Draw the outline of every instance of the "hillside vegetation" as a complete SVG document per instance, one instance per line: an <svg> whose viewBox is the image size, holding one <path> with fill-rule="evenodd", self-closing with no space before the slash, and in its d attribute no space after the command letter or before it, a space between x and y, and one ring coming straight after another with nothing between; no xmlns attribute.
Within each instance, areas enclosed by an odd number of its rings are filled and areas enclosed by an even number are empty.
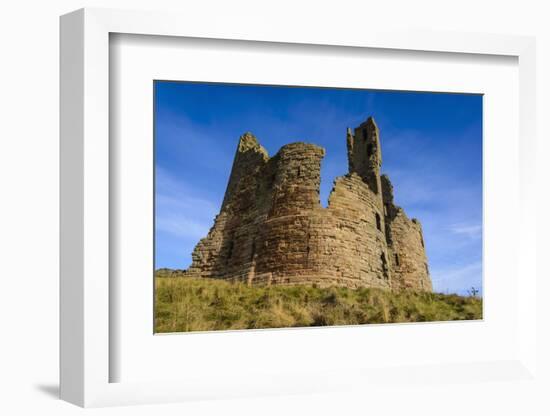
<svg viewBox="0 0 550 416"><path fill-rule="evenodd" d="M255 286L212 279L200 279L185 277L160 277L165 273L158 273L155 282L155 332L176 332L317 326L461 320L482 319L482 301L479 297L409 292L393 292L377 289L367 288L354 290L345 288L322 288L306 286Z"/></svg>

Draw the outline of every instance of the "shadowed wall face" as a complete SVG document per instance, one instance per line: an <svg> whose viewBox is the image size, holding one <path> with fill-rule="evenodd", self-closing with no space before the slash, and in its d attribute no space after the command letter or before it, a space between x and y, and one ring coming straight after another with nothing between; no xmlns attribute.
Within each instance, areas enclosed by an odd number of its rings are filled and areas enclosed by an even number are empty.
<svg viewBox="0 0 550 416"><path fill-rule="evenodd" d="M388 246L388 252L393 274L392 287L400 289L408 288L420 290L432 291L432 283L429 274L428 261L426 256L421 224L417 219L409 219L402 208L394 204L393 197L393 187L387 175L382 175L381 179L383 203L386 223L385 228L386 239Z"/></svg>
<svg viewBox="0 0 550 416"><path fill-rule="evenodd" d="M431 290L431 286L420 225L416 220L409 220L401 208L394 206L391 184L387 178L380 178L381 150L378 129L373 119L369 118L351 133L349 129L347 137L349 173L335 180L327 209L321 206L319 196L321 161L325 154L325 150L313 144L294 143L283 146L271 159L252 134L246 133L240 138L222 208L207 236L198 243L193 253L193 262L187 273L191 275L270 284L293 284L314 283L322 286L371 287L424 290Z"/></svg>

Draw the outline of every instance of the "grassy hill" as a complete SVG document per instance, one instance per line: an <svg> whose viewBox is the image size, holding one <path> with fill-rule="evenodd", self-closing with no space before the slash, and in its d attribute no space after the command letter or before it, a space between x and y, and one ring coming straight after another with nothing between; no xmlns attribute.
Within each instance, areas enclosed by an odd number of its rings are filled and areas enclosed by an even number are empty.
<svg viewBox="0 0 550 416"><path fill-rule="evenodd" d="M477 297L438 294L434 293L394 292L369 288L355 290L344 288L321 288L306 286L248 286L242 283L233 283L212 279L200 279L185 277L163 277L170 274L165 271L158 271L155 281L155 332L175 332L316 326L435 321L482 319L482 300Z"/></svg>

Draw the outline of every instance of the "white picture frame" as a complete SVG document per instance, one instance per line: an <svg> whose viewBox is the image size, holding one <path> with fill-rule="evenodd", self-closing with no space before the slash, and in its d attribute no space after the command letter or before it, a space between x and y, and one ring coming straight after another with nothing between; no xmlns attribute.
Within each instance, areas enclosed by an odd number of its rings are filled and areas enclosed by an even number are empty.
<svg viewBox="0 0 550 416"><path fill-rule="evenodd" d="M533 172L535 167L535 43L533 38L499 35L448 33L380 31L373 28L354 29L337 26L330 30L313 26L306 31L295 28L282 29L268 24L252 25L244 30L222 20L207 26L199 19L176 14L98 9L83 9L61 17L61 350L61 398L82 407L192 400L197 398L242 397L266 394L303 393L357 389L381 380L387 384L396 378L402 379L406 373L387 368L331 369L322 380L316 373L300 374L284 372L257 380L242 380L226 374L216 383L207 375L184 377L177 381L113 382L110 367L117 358L110 346L110 311L114 308L109 277L112 265L109 252L111 219L110 214L110 172L113 168L109 153L109 101L110 87L109 64L109 36L113 33L260 42L396 50L427 51L444 54L500 55L517 58L519 69L519 198L517 202L520 215L517 245L517 269L522 271L522 280L517 292L518 346L517 353L505 360L462 363L443 362L437 365L418 363L414 375L428 384L435 379L477 383L487 379L537 382L536 341L536 227ZM326 331L325 338L338 336Z"/></svg>

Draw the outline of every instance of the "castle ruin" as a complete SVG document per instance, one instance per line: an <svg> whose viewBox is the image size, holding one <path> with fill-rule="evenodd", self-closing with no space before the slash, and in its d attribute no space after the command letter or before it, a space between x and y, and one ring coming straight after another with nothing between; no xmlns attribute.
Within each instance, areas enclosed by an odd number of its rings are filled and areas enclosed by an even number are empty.
<svg viewBox="0 0 550 416"><path fill-rule="evenodd" d="M192 255L192 264L185 274L192 276L243 281L253 284L315 284L319 286L370 287L424 291L432 290L421 225L418 220L408 218L402 208L395 205L393 199L393 188L388 176L380 174L382 159L379 130L371 116L358 127L347 131L348 174L335 179L326 209L320 202L320 169L325 150L318 146L301 142L286 144L272 158L251 133L245 133L239 141L222 207L207 236L196 245Z"/></svg>

